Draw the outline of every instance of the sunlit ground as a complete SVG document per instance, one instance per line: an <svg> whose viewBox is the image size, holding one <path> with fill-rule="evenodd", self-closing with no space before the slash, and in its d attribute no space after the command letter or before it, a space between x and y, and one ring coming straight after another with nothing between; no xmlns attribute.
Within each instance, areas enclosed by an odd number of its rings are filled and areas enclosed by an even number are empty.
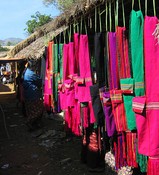
<svg viewBox="0 0 159 175"><path fill-rule="evenodd" d="M15 93L14 83L4 84L3 85L0 81L0 94L10 94Z"/></svg>

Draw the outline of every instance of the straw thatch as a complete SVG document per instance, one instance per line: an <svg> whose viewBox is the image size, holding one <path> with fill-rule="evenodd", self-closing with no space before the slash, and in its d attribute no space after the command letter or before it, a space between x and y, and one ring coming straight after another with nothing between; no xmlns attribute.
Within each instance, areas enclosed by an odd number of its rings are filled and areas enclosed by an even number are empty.
<svg viewBox="0 0 159 175"><path fill-rule="evenodd" d="M40 58L43 55L45 46L46 36L49 36L48 41L52 39L52 36L56 36L63 31L66 30L67 27L76 20L78 20L81 15L85 15L89 13L95 6L105 2L105 0L79 0L79 2L75 4L74 4L73 8L69 9L59 16L54 19L50 22L44 25L35 32L29 37L25 40L16 45L8 54L8 57L13 57L26 58L26 59L30 57L30 56L35 58L36 59ZM107 0L108 2L111 1L111 2L114 0Z"/></svg>
<svg viewBox="0 0 159 175"><path fill-rule="evenodd" d="M9 51L2 51L4 52L0 52L0 59L2 57L6 57L7 56L7 52Z"/></svg>

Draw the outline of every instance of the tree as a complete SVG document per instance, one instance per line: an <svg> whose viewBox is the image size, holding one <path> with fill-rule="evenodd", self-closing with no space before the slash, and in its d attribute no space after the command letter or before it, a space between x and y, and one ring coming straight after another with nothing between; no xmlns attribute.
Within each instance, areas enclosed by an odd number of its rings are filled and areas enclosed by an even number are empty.
<svg viewBox="0 0 159 175"><path fill-rule="evenodd" d="M34 33L37 29L39 27L47 23L52 20L51 15L45 15L39 14L41 13L37 11L34 16L33 14L31 17L32 19L27 21L26 24L27 26L28 27L23 30L27 31L28 34L30 34Z"/></svg>
<svg viewBox="0 0 159 175"><path fill-rule="evenodd" d="M60 11L64 11L70 8L73 4L73 3L78 2L80 1L78 0L43 0L43 2L46 6L53 5L57 6L57 7Z"/></svg>
<svg viewBox="0 0 159 175"><path fill-rule="evenodd" d="M9 49L4 47L2 47L1 43L0 45L0 52L7 51L9 51Z"/></svg>
<svg viewBox="0 0 159 175"><path fill-rule="evenodd" d="M7 46L9 46L13 45L9 40L7 43Z"/></svg>

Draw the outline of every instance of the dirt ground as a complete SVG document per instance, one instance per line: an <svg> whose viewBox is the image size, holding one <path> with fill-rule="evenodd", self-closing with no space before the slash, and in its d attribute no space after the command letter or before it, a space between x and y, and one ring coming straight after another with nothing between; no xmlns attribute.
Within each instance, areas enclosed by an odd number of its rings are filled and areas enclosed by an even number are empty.
<svg viewBox="0 0 159 175"><path fill-rule="evenodd" d="M65 175L89 175L93 174L95 175L100 173L91 173L88 171L88 167L80 162L81 138L73 136L67 138L64 129L63 120L61 116L54 115L51 119L49 118L43 118L44 128L32 133L27 130L25 123L26 118L22 115L21 104L17 105L16 95L12 89L12 88L3 86L3 90L0 84L0 109L0 171L0 175ZM113 171L106 165L105 172L99 174L103 175L113 175L117 174ZM4 89L9 92L7 94L3 94L2 92Z"/></svg>

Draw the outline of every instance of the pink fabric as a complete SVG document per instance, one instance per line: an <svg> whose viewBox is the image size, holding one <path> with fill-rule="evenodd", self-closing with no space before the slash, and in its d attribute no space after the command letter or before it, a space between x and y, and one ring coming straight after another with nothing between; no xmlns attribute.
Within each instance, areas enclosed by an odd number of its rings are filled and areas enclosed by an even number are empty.
<svg viewBox="0 0 159 175"><path fill-rule="evenodd" d="M145 69L146 91L146 105L141 105L141 100L145 97L137 97L133 99L133 109L135 106L140 109L144 106L146 110L136 111L137 133L138 131L138 147L139 153L144 155L151 156L159 156L159 116L158 118L159 110L159 93L158 89L159 85L159 47L155 38L152 34L154 31L158 22L158 21L157 17L150 17L146 16L145 18L144 29L144 37L145 65Z"/></svg>
<svg viewBox="0 0 159 175"><path fill-rule="evenodd" d="M76 33L74 35L74 45L75 59L75 72L77 72L78 74L79 70L79 35L80 34Z"/></svg>
<svg viewBox="0 0 159 175"><path fill-rule="evenodd" d="M75 66L76 68L75 63L76 65L75 58L74 48L74 44L75 43L71 42L69 44L69 56L68 65L67 69L69 69L69 75L71 75L71 76L75 74L76 73L75 70Z"/></svg>
<svg viewBox="0 0 159 175"><path fill-rule="evenodd" d="M91 101L90 91L90 87L92 84L91 72L90 59L89 51L88 40L88 36L86 35L80 35L80 39L79 52L79 58L80 74L80 79L83 79L84 84L80 86L78 86L78 98L79 102L86 102Z"/></svg>
<svg viewBox="0 0 159 175"><path fill-rule="evenodd" d="M158 114L159 112L159 101L158 97L154 102L148 101L148 99L146 99L146 104L143 104L144 100L145 102L145 97L137 97L133 98L133 109L136 113L137 132L138 134L138 152L141 154L148 156L158 156L159 154L159 126L158 128L159 120ZM137 111L136 109L141 109Z"/></svg>
<svg viewBox="0 0 159 175"><path fill-rule="evenodd" d="M151 97L151 100L156 99L156 94L158 97L159 93L158 89L159 85L159 48L159 44L157 44L157 39L152 35L158 23L158 21L157 17L150 17L146 16L145 18L144 29L144 39L145 63L145 72L146 90L146 94L147 98Z"/></svg>
<svg viewBox="0 0 159 175"><path fill-rule="evenodd" d="M68 66L69 54L69 44L64 44L63 49L63 81L64 81L68 78L69 72Z"/></svg>

